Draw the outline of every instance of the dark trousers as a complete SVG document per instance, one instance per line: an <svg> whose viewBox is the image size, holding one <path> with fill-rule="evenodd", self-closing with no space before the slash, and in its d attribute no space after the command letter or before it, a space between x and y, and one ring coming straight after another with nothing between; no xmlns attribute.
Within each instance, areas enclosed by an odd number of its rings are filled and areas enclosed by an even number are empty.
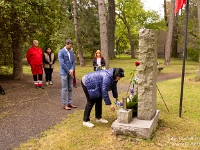
<svg viewBox="0 0 200 150"><path fill-rule="evenodd" d="M34 84L37 88L38 87L42 87L42 74L35 74L34 76L33 74Z"/></svg>
<svg viewBox="0 0 200 150"><path fill-rule="evenodd" d="M42 80L42 74L35 74L37 75L33 75L33 79L35 82L39 80L43 81Z"/></svg>
<svg viewBox="0 0 200 150"><path fill-rule="evenodd" d="M45 74L45 76L46 82L51 81L52 81L52 77L53 69L49 68L44 68Z"/></svg>
<svg viewBox="0 0 200 150"><path fill-rule="evenodd" d="M73 74L74 75L73 82L73 86L76 86L76 77L75 73L75 69L74 67Z"/></svg>
<svg viewBox="0 0 200 150"><path fill-rule="evenodd" d="M82 82L81 80L81 84L87 99L87 102L85 107L83 121L88 122L86 121L90 121L90 114L92 109L95 103L95 117L98 119L102 118L102 97L101 97L94 99L90 99L90 97L86 87Z"/></svg>

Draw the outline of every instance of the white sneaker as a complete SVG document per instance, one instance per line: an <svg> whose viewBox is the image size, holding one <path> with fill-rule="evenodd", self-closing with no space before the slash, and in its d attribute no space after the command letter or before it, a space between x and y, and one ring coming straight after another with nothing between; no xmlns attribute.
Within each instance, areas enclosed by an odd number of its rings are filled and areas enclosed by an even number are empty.
<svg viewBox="0 0 200 150"><path fill-rule="evenodd" d="M94 127L94 123L93 125L90 121L86 122L83 121L83 125L91 128Z"/></svg>
<svg viewBox="0 0 200 150"><path fill-rule="evenodd" d="M46 82L46 85L49 85L49 82Z"/></svg>
<svg viewBox="0 0 200 150"><path fill-rule="evenodd" d="M50 81L49 84L52 85L53 85L52 81Z"/></svg>
<svg viewBox="0 0 200 150"><path fill-rule="evenodd" d="M108 121L102 118L100 119L96 119L96 122L99 123L108 123Z"/></svg>

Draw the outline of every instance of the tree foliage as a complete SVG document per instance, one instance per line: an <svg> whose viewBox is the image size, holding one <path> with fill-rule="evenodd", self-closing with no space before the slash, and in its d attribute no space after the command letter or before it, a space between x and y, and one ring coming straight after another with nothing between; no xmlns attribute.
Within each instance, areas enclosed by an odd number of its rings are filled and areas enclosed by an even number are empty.
<svg viewBox="0 0 200 150"><path fill-rule="evenodd" d="M127 46L119 47L120 40L122 40L124 44L124 36L129 42L130 48L129 46L132 58L136 57L135 56L134 51L137 49L138 45L138 36L139 30L142 28L155 29L160 29L163 23L160 20L160 18L158 14L154 11L145 11L143 5L140 1L141 0L133 0L135 1L129 0L125 0L127 1L121 0L117 0L116 7L117 20L116 27L116 33L115 31L116 37L117 49L120 49L118 48L125 50L122 48Z"/></svg>
<svg viewBox="0 0 200 150"><path fill-rule="evenodd" d="M22 66L21 61L25 56L27 49L31 46L33 39L37 39L39 41L39 45L43 50L49 45L55 53L64 46L64 42L68 37L74 41L74 50L77 54L78 49L74 23L73 0L26 0L28 1L17 0L13 1L9 0L0 1L0 11L1 15L0 22L0 65L6 65L13 68L13 74L15 77L20 79L22 74ZM112 6L115 6L116 17L115 36L107 36L115 38L115 48L117 52L122 53L126 52L131 53L131 57L135 58L135 52L138 48L138 41L139 43L138 34L140 29L145 28L159 30L166 30L165 20L160 18L157 12L151 10L147 11L144 8L140 0L116 0L112 2ZM94 0L76 0L76 8L78 25L76 30L83 54L81 55L93 57L96 50L101 48L100 43L100 25L98 11L98 1ZM199 36L197 33L199 32L197 20L197 4L196 0L191 0L190 4L189 25L188 32L190 33L188 37L188 46L192 49L196 49L199 45ZM180 46L183 40L185 13L183 9L177 20L177 27L178 45ZM105 15L107 19L109 18L108 13L109 9L108 8L109 5L105 5L106 14ZM115 22L111 23L107 30L114 27ZM109 48L113 50L113 45Z"/></svg>
<svg viewBox="0 0 200 150"><path fill-rule="evenodd" d="M26 50L24 51L20 50L25 46L26 41L28 43L34 39L38 39L42 43L41 46L43 48L49 43L51 35L53 35L55 30L58 28L58 23L61 16L59 1L57 0L44 0L42 1L38 0L32 1L34 0L21 1L23 0L17 0L13 1L9 0L4 0L6 1L1 1L0 5L1 15L1 20L0 29L1 31L0 38L5 44L0 44L0 53L4 56L0 58L7 60L5 64L13 66L13 72L14 78L18 79L22 79L22 58L25 54Z"/></svg>

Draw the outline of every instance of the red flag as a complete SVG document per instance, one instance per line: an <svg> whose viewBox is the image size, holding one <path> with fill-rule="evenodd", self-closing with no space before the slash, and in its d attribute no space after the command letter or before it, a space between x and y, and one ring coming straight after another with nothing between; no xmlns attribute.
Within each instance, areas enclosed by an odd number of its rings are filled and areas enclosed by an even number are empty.
<svg viewBox="0 0 200 150"><path fill-rule="evenodd" d="M176 0L175 11L174 13L176 14L183 6L185 3L186 5L186 0Z"/></svg>

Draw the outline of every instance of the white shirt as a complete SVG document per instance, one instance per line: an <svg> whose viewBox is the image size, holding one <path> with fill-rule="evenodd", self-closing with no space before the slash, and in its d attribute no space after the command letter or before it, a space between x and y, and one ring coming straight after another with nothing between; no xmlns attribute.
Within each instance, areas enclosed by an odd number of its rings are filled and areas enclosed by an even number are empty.
<svg viewBox="0 0 200 150"><path fill-rule="evenodd" d="M68 51L66 47L65 48L68 54L70 62L71 62L70 55L69 49Z"/></svg>
<svg viewBox="0 0 200 150"><path fill-rule="evenodd" d="M100 66L101 66L101 58L97 58L97 65Z"/></svg>

